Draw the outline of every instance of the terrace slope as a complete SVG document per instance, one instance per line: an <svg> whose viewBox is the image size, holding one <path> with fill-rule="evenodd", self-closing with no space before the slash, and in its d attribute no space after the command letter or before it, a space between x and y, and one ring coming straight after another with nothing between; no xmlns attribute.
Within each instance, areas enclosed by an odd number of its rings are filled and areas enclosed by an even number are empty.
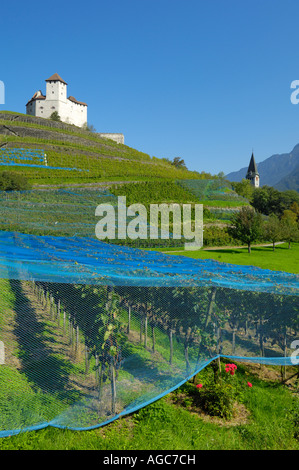
<svg viewBox="0 0 299 470"><path fill-rule="evenodd" d="M28 161L28 164L10 166L1 164L1 169L19 171L30 180L33 185L54 184L98 183L102 181L139 181L153 179L193 179L205 177L199 173L177 168L166 161L156 158L125 145L106 138L97 133L92 132L68 124L7 111L1 111L0 116L0 149L22 148L27 149L42 149L46 155L47 167L35 168ZM60 168L67 168L67 171Z"/></svg>

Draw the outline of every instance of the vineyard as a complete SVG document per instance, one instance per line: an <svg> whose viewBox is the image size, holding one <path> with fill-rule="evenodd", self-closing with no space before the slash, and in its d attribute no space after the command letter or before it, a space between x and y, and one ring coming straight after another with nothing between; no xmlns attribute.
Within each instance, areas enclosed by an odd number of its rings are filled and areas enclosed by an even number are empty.
<svg viewBox="0 0 299 470"><path fill-rule="evenodd" d="M100 203L109 204L117 211L117 196L125 196L127 205L138 203L145 205L166 203L187 204L204 203L204 218L226 219L248 201L238 196L224 179L177 168L170 163L65 124L8 113L0 114L0 170L12 170L28 178L35 189L20 191L0 191L0 437L7 437L25 431L51 427L74 430L91 430L107 425L140 410L151 410L151 404L184 387L186 391L194 377L211 366L215 377L221 375L222 361L280 366L282 381L286 379L287 369L292 367L291 344L298 339L298 274L265 269L185 256L172 256L156 251L137 249L143 247L180 247L184 240L158 240L152 244L126 240L106 243L98 240L95 235L95 209ZM208 229L219 240L218 226Z"/></svg>
<svg viewBox="0 0 299 470"><path fill-rule="evenodd" d="M43 185L52 184L76 184L96 183L110 181L138 181L156 179L164 180L169 179L202 178L206 176L183 169L178 169L166 161L154 157L127 146L102 137L98 134L82 130L73 126L45 119L41 119L15 113L4 112L0 113L0 146L2 154L7 157L0 159L1 170L11 170L14 162L13 170L20 172L33 184ZM47 156L47 165L35 166L30 154L32 152L44 152ZM23 150L28 157L25 163L13 158L8 159L8 156L19 151Z"/></svg>
<svg viewBox="0 0 299 470"><path fill-rule="evenodd" d="M219 178L211 180L210 179L200 180L179 181L183 187L187 189L200 201L223 201L227 202L234 201L240 205L244 204L248 204L248 201L244 198L240 196L232 190L231 184L223 178Z"/></svg>
<svg viewBox="0 0 299 470"><path fill-rule="evenodd" d="M1 383L10 385L2 387L0 404L1 428L3 436L25 429L37 429L49 425L74 429L88 429L102 425L140 408L175 389L220 356L285 367L291 365L289 345L296 339L298 327L297 296L298 292L296 275L222 264L208 260L202 261L113 246L84 238L44 237L7 233L1 240L1 262L0 267L1 289L1 337L5 347L5 360L0 367Z"/></svg>

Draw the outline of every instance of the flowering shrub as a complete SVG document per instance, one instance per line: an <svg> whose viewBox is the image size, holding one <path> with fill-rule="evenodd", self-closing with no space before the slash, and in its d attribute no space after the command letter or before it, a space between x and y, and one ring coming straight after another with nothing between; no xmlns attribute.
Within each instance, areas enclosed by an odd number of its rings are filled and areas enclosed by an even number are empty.
<svg viewBox="0 0 299 470"><path fill-rule="evenodd" d="M229 384L215 383L203 388L200 392L198 399L198 403L203 410L208 414L212 416L217 416L226 419L230 419L233 415L233 407L236 398L233 387Z"/></svg>
<svg viewBox="0 0 299 470"><path fill-rule="evenodd" d="M180 389L189 397L180 402L185 406L198 406L205 412L211 416L216 416L225 419L232 419L234 412L234 407L236 402L241 403L246 399L244 394L246 385L240 380L231 377L236 374L237 368L236 364L230 363L224 365L225 374L215 376L212 365L209 372L207 368L202 374L203 383L197 383L195 378L194 383L186 382ZM252 388L252 383L247 382L247 387Z"/></svg>
<svg viewBox="0 0 299 470"><path fill-rule="evenodd" d="M231 373L229 374L234 375L237 368L238 367L234 364L226 364L225 368L225 372L227 373Z"/></svg>

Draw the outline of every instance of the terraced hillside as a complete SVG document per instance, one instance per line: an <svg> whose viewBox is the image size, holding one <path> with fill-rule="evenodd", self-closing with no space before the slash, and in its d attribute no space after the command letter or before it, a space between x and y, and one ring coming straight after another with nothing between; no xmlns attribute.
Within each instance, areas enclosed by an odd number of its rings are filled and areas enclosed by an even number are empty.
<svg viewBox="0 0 299 470"><path fill-rule="evenodd" d="M217 220L228 221L233 214L245 205L249 205L249 201L245 198L237 194L232 188L231 183L224 178L219 177L216 179L208 179L200 180L184 179L178 183L187 191L197 198L198 202L203 204L204 206Z"/></svg>
<svg viewBox="0 0 299 470"><path fill-rule="evenodd" d="M24 149L39 150L44 152L45 160L42 165L34 166L31 161L16 162L11 161L7 164L7 159L1 160L0 154L0 169L20 172L29 179L31 183L35 185L89 183L95 183L107 181L138 181L156 179L194 179L204 177L198 173L182 169L178 169L166 161L152 157L142 152L111 140L104 138L99 134L70 125L50 120L7 111L2 111L0 115L0 149L5 158L5 149Z"/></svg>

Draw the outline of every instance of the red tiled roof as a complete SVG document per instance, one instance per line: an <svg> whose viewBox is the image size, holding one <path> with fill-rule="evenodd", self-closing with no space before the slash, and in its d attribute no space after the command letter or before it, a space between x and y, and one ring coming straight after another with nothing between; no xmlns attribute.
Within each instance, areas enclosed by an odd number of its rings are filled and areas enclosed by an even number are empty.
<svg viewBox="0 0 299 470"><path fill-rule="evenodd" d="M37 92L36 92L31 99L27 102L26 106L33 101L41 100L45 100L46 98L46 96L42 95L37 95Z"/></svg>
<svg viewBox="0 0 299 470"><path fill-rule="evenodd" d="M67 83L56 73L49 78L44 81L59 81L67 85Z"/></svg>
<svg viewBox="0 0 299 470"><path fill-rule="evenodd" d="M69 100L77 104L84 105L84 106L88 106L86 103L82 102L80 102L73 97L74 96L69 96L68 99Z"/></svg>

